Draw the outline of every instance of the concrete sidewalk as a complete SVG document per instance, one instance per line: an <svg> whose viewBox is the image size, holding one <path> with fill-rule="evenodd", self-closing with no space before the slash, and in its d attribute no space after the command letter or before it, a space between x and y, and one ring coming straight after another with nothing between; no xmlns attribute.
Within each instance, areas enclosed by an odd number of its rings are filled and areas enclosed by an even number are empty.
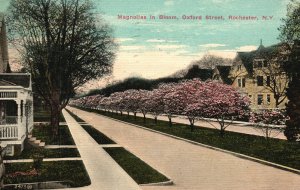
<svg viewBox="0 0 300 190"><path fill-rule="evenodd" d="M84 111L70 107L67 107L85 121L128 150L151 166L167 176L174 181L175 185L171 186L143 186L142 190L192 190L205 189L214 190L220 189L225 190L246 189L265 190L269 189L276 190L287 189L295 190L300 188L300 176L296 174L265 165L255 162L239 158L235 156L196 145L172 138L156 133L113 120L91 112Z"/></svg>
<svg viewBox="0 0 300 190"><path fill-rule="evenodd" d="M46 162L59 161L63 161L78 160L83 160L79 157L68 157L66 158L44 158L43 161ZM29 162L33 162L33 159L18 159L16 160L4 160L4 163L16 163Z"/></svg>
<svg viewBox="0 0 300 190"><path fill-rule="evenodd" d="M99 145L70 115L70 114L63 110L63 114L67 124L68 124L69 128L82 159L91 180L91 185L87 187L79 189L104 190L136 190L141 189L132 178L111 158Z"/></svg>

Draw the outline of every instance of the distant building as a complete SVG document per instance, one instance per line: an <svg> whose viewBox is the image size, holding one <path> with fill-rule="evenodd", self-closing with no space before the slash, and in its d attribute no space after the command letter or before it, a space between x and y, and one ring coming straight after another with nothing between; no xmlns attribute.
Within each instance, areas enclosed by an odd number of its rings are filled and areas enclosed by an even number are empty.
<svg viewBox="0 0 300 190"><path fill-rule="evenodd" d="M231 70L231 66L216 66L213 70L212 79L218 81L219 81L226 84L231 85L233 81L232 80L229 76Z"/></svg>
<svg viewBox="0 0 300 190"><path fill-rule="evenodd" d="M273 56L279 53L283 55L279 57L285 58L284 53L285 53L284 49L288 49L287 44L277 44L269 47L265 47L261 44L257 50L249 52L238 52L234 60L228 77L232 80L232 85L250 98L251 102L251 109L262 109L285 108L286 101L288 101L285 96L285 92L288 82L286 75L283 71L278 56ZM280 103L276 102L276 95L278 100L283 102Z"/></svg>
<svg viewBox="0 0 300 190"><path fill-rule="evenodd" d="M24 148L24 142L28 135L33 129L33 97L32 88L31 75L27 73L6 73L10 71L9 67L7 39L4 18L2 14L0 17L0 146L5 149L6 155L13 155L21 153Z"/></svg>
<svg viewBox="0 0 300 190"><path fill-rule="evenodd" d="M191 79L198 78L203 81L205 81L212 78L213 71L211 70L213 69L205 69L201 68L197 65L193 65L188 71L185 75L184 78L187 79Z"/></svg>

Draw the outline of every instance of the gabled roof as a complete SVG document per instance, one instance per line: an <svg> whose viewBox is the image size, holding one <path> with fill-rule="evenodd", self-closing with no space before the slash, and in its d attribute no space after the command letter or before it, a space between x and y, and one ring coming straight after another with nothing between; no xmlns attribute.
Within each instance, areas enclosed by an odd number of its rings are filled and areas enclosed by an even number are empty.
<svg viewBox="0 0 300 190"><path fill-rule="evenodd" d="M218 69L220 76L224 83L228 84L232 84L232 80L228 77L231 69L231 66L216 66L217 70Z"/></svg>
<svg viewBox="0 0 300 190"><path fill-rule="evenodd" d="M0 74L0 86L21 86L25 88L29 88L30 86L30 75L28 74Z"/></svg>
<svg viewBox="0 0 300 190"><path fill-rule="evenodd" d="M237 52L237 56L241 59L242 63L245 67L248 73L252 74L253 72L253 62L255 55L255 51L250 51L252 52Z"/></svg>
<svg viewBox="0 0 300 190"><path fill-rule="evenodd" d="M256 50L249 52L237 52L237 57L241 59L242 63L245 67L248 73L251 75L253 74L253 63L254 59L266 58L267 57L272 55L273 54L278 53L280 45L281 46L287 45L283 43L281 43L270 46L266 47L265 47L261 44Z"/></svg>

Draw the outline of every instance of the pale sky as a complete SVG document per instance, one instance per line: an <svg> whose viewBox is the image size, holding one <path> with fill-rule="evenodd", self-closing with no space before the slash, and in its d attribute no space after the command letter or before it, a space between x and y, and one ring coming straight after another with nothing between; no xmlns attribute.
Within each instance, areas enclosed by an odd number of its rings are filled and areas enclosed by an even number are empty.
<svg viewBox="0 0 300 190"><path fill-rule="evenodd" d="M200 59L207 52L224 57L234 58L236 51L250 51L258 47L261 38L265 47L279 42L277 39L279 33L277 29L282 23L279 19L285 17L288 0L253 0L249 1L241 0L153 0L102 0L98 1L94 0L95 4L95 10L114 30L114 36L119 45L112 75L109 80L120 80L132 76L139 76L147 78L156 78L166 76L186 67L191 61ZM256 16L258 20L230 20L229 15L236 16ZM118 19L118 15L129 16L146 16L146 20L141 20L137 19L129 20ZM5 11L9 3L9 0L0 0L0 11ZM191 16L202 16L202 20L183 20L182 15ZM224 20L207 20L205 16L223 16ZM176 16L178 19L159 19L159 15ZM96 87L98 82L102 87L104 80L93 82L92 88ZM270 20L263 20L261 16L267 16ZM155 16L156 19L150 19L150 15Z"/></svg>

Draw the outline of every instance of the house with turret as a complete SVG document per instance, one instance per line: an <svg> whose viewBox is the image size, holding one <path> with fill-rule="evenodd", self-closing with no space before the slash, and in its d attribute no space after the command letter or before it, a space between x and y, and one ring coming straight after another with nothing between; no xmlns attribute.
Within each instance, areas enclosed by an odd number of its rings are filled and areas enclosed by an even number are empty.
<svg viewBox="0 0 300 190"><path fill-rule="evenodd" d="M262 42L259 47L255 50L250 52L237 52L237 54L233 61L233 64L231 68L228 76L232 81L232 85L251 100L251 109L272 109L276 108L283 109L288 101L285 94L288 83L288 79L285 73L282 68L283 61L287 58L288 50L289 49L288 44L278 44L267 47L263 47Z"/></svg>

